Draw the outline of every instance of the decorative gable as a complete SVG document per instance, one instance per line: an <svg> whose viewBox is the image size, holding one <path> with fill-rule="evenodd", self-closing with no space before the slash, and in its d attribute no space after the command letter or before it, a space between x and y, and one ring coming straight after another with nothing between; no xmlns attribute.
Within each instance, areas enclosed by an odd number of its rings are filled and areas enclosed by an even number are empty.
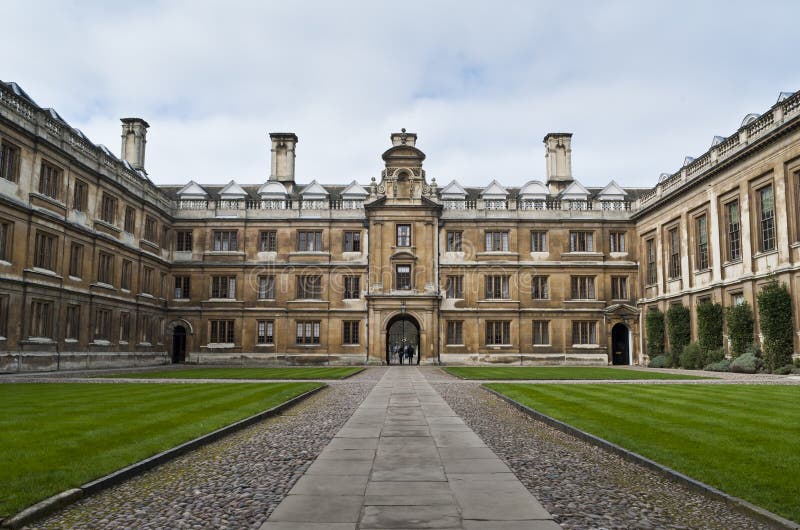
<svg viewBox="0 0 800 530"><path fill-rule="evenodd" d="M325 188L319 184L315 179L311 183L306 186L300 191L300 195L302 196L303 200L308 200L323 199L327 198L329 194Z"/></svg>
<svg viewBox="0 0 800 530"><path fill-rule="evenodd" d="M466 198L467 194L466 190L455 180L453 180L446 186L440 191L440 196L442 200L463 200Z"/></svg>
<svg viewBox="0 0 800 530"><path fill-rule="evenodd" d="M347 200L353 200L364 199L368 194L367 190L359 184L354 180L341 192L342 199Z"/></svg>
<svg viewBox="0 0 800 530"><path fill-rule="evenodd" d="M219 192L220 199L225 200L235 200L244 199L247 195L243 188L238 184L232 180Z"/></svg>
<svg viewBox="0 0 800 530"><path fill-rule="evenodd" d="M508 194L507 190L494 179L487 187L482 190L481 194L481 198L485 200L504 200L507 198Z"/></svg>
<svg viewBox="0 0 800 530"><path fill-rule="evenodd" d="M561 197L562 199L573 200L587 200L589 195L588 190L581 184L576 179L562 192Z"/></svg>
<svg viewBox="0 0 800 530"><path fill-rule="evenodd" d="M613 179L609 184L598 193L597 198L600 200L606 200L615 201L624 200L627 194Z"/></svg>
<svg viewBox="0 0 800 530"><path fill-rule="evenodd" d="M191 179L188 184L187 184L177 192L177 195L180 200L202 200L207 198L208 196L205 190L198 184Z"/></svg>
<svg viewBox="0 0 800 530"><path fill-rule="evenodd" d="M260 198L264 200L278 200L285 199L287 195L286 189L282 183L275 181L266 181L257 191Z"/></svg>

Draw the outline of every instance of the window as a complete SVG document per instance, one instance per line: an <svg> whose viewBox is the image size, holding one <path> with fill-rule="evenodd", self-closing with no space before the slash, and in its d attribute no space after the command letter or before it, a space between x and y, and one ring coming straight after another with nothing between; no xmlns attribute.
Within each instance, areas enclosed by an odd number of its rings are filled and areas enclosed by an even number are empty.
<svg viewBox="0 0 800 530"><path fill-rule="evenodd" d="M17 182L19 168L20 152L18 148L5 141L0 144L0 178L13 182Z"/></svg>
<svg viewBox="0 0 800 530"><path fill-rule="evenodd" d="M708 230L707 229L707 215L702 215L696 219L696 240L697 244L696 251L696 270L704 270L709 268Z"/></svg>
<svg viewBox="0 0 800 530"><path fill-rule="evenodd" d="M758 190L759 228L759 251L765 252L776 249L775 230L775 217L773 188L771 184Z"/></svg>
<svg viewBox="0 0 800 530"><path fill-rule="evenodd" d="M102 283L112 285L113 283L113 275L114 255L103 252L100 252L98 256L98 272L97 279L98 283Z"/></svg>
<svg viewBox="0 0 800 530"><path fill-rule="evenodd" d="M211 298L218 299L236 299L236 280L235 276L213 276L212 279Z"/></svg>
<svg viewBox="0 0 800 530"><path fill-rule="evenodd" d="M486 299L510 299L509 290L509 276L485 276L485 295Z"/></svg>
<svg viewBox="0 0 800 530"><path fill-rule="evenodd" d="M95 325L94 336L95 340L111 340L111 327L112 311L108 309L98 308L95 317Z"/></svg>
<svg viewBox="0 0 800 530"><path fill-rule="evenodd" d="M322 245L322 231L298 231L297 244L297 250L303 252L319 252L323 250Z"/></svg>
<svg viewBox="0 0 800 530"><path fill-rule="evenodd" d="M509 232L497 232L487 231L485 234L485 249L487 252L492 251L500 251L507 252L509 249Z"/></svg>
<svg viewBox="0 0 800 530"><path fill-rule="evenodd" d="M547 231L531 231L531 252L548 252L547 239Z"/></svg>
<svg viewBox="0 0 800 530"><path fill-rule="evenodd" d="M128 342L130 338L130 313L126 312L122 312L120 315L120 342Z"/></svg>
<svg viewBox="0 0 800 530"><path fill-rule="evenodd" d="M486 321L486 345L506 345L511 344L510 335L510 321Z"/></svg>
<svg viewBox="0 0 800 530"><path fill-rule="evenodd" d="M612 299L617 300L628 300L627 277L622 277L612 276L611 281Z"/></svg>
<svg viewBox="0 0 800 530"><path fill-rule="evenodd" d="M132 262L128 260L123 259L122 264L121 282L120 285L121 289L130 290L131 286L132 270Z"/></svg>
<svg viewBox="0 0 800 530"><path fill-rule="evenodd" d="M234 320L212 320L210 323L210 343L234 344Z"/></svg>
<svg viewBox="0 0 800 530"><path fill-rule="evenodd" d="M446 335L447 345L463 345L463 321L447 321L447 326Z"/></svg>
<svg viewBox="0 0 800 530"><path fill-rule="evenodd" d="M152 295L153 293L154 287L153 283L154 279L153 275L154 273L153 269L149 267L143 267L142 279L141 284L141 292L143 293Z"/></svg>
<svg viewBox="0 0 800 530"><path fill-rule="evenodd" d="M176 251L185 252L192 251L192 231L182 231L176 231Z"/></svg>
<svg viewBox="0 0 800 530"><path fill-rule="evenodd" d="M82 278L83 250L84 246L73 242L70 249L70 256L68 273L70 277Z"/></svg>
<svg viewBox="0 0 800 530"><path fill-rule="evenodd" d="M258 299L275 299L275 294L274 290L275 280L274 275L266 275L258 277Z"/></svg>
<svg viewBox="0 0 800 530"><path fill-rule="evenodd" d="M115 223L117 206L117 199L114 197L106 193L103 193L101 205L100 219L108 223L113 224Z"/></svg>
<svg viewBox="0 0 800 530"><path fill-rule="evenodd" d="M572 340L573 344L590 344L592 345L597 344L596 327L596 321L572 321Z"/></svg>
<svg viewBox="0 0 800 530"><path fill-rule="evenodd" d="M669 252L669 278L672 279L679 278L681 274L680 251L680 239L677 227L668 230Z"/></svg>
<svg viewBox="0 0 800 530"><path fill-rule="evenodd" d="M344 288L343 299L356 299L360 297L360 276L346 276L343 278L344 282Z"/></svg>
<svg viewBox="0 0 800 530"><path fill-rule="evenodd" d="M626 252L625 236L625 232L610 232L610 252L621 253Z"/></svg>
<svg viewBox="0 0 800 530"><path fill-rule="evenodd" d="M535 345L549 345L549 321L534 320L532 327L532 343Z"/></svg>
<svg viewBox="0 0 800 530"><path fill-rule="evenodd" d="M72 206L74 210L85 212L88 207L88 185L84 182L80 180L76 180L74 184L73 195L73 201Z"/></svg>
<svg viewBox="0 0 800 530"><path fill-rule="evenodd" d="M296 344L320 344L320 321L297 321L296 326Z"/></svg>
<svg viewBox="0 0 800 530"><path fill-rule="evenodd" d="M168 249L169 243L169 230L167 226L163 225L162 226L160 244L161 248Z"/></svg>
<svg viewBox="0 0 800 530"><path fill-rule="evenodd" d="M29 336L39 338L52 338L53 328L53 309L54 305L52 301L39 300L35 300L31 302L30 329Z"/></svg>
<svg viewBox="0 0 800 530"><path fill-rule="evenodd" d="M736 293L731 293L731 304L734 305L741 305L745 303L745 298L742 292L734 292Z"/></svg>
<svg viewBox="0 0 800 530"><path fill-rule="evenodd" d="M296 299L321 299L322 297L321 276L317 275L302 275L297 277L296 292Z"/></svg>
<svg viewBox="0 0 800 530"><path fill-rule="evenodd" d="M411 247L411 225L407 224L397 224L396 227L396 247Z"/></svg>
<svg viewBox="0 0 800 530"><path fill-rule="evenodd" d="M7 337L8 335L9 301L9 295L0 295L0 337Z"/></svg>
<svg viewBox="0 0 800 530"><path fill-rule="evenodd" d="M12 223L0 219L0 261L10 261L11 257L12 239Z"/></svg>
<svg viewBox="0 0 800 530"><path fill-rule="evenodd" d="M446 250L449 252L462 252L462 231L446 231Z"/></svg>
<svg viewBox="0 0 800 530"><path fill-rule="evenodd" d="M66 309L65 335L64 339L75 341L79 340L80 324L80 305L68 305Z"/></svg>
<svg viewBox="0 0 800 530"><path fill-rule="evenodd" d="M270 231L261 231L259 235L259 252L277 252L277 232L273 230Z"/></svg>
<svg viewBox="0 0 800 530"><path fill-rule="evenodd" d="M40 194L56 199L59 199L60 186L60 182L62 174L62 170L44 161L41 164L38 190Z"/></svg>
<svg viewBox="0 0 800 530"><path fill-rule="evenodd" d="M37 230L35 240L34 267L50 270L54 270L56 254L56 245L57 237Z"/></svg>
<svg viewBox="0 0 800 530"><path fill-rule="evenodd" d="M548 284L548 276L531 276L531 295L533 299L549 299Z"/></svg>
<svg viewBox="0 0 800 530"><path fill-rule="evenodd" d="M739 261L741 258L741 237L740 226L739 203L738 199L725 204L725 215L727 239L727 260L731 262Z"/></svg>
<svg viewBox="0 0 800 530"><path fill-rule="evenodd" d="M361 252L361 232L357 231L345 231L344 234L344 252Z"/></svg>
<svg viewBox="0 0 800 530"><path fill-rule="evenodd" d="M152 338L151 317L145 314L141 314L139 318L139 332L141 340L139 341L142 343L150 343Z"/></svg>
<svg viewBox="0 0 800 530"><path fill-rule="evenodd" d="M593 241L593 232L585 231L570 231L570 252L594 252Z"/></svg>
<svg viewBox="0 0 800 530"><path fill-rule="evenodd" d="M156 220L150 216L146 216L145 220L144 235L144 239L150 242L155 243L157 240L157 233Z"/></svg>
<svg viewBox="0 0 800 530"><path fill-rule="evenodd" d="M343 344L348 345L358 345L360 342L359 334L360 330L360 321L343 321Z"/></svg>
<svg viewBox="0 0 800 530"><path fill-rule="evenodd" d="M595 299L595 276L571 276L571 299Z"/></svg>
<svg viewBox="0 0 800 530"><path fill-rule="evenodd" d="M464 298L463 289L463 275L449 275L446 279L446 298Z"/></svg>
<svg viewBox="0 0 800 530"><path fill-rule="evenodd" d="M127 206L125 210L124 231L130 234L133 234L135 230L136 220L136 211L132 206Z"/></svg>
<svg viewBox="0 0 800 530"><path fill-rule="evenodd" d="M656 255L655 246L655 239L649 239L645 242L647 265L646 275L647 285L654 285L657 281Z"/></svg>
<svg viewBox="0 0 800 530"><path fill-rule="evenodd" d="M175 276L174 281L174 291L173 295L174 299L190 299L190 276Z"/></svg>
<svg viewBox="0 0 800 530"><path fill-rule="evenodd" d="M395 286L396 290L411 290L411 265L396 265Z"/></svg>
<svg viewBox="0 0 800 530"><path fill-rule="evenodd" d="M274 344L274 320L257 320L257 344L263 345L268 344Z"/></svg>

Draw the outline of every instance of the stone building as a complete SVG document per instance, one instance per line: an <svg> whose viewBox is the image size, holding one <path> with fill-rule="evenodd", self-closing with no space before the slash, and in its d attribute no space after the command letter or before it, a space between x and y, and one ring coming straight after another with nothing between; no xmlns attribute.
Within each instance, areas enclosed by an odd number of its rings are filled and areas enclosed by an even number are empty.
<svg viewBox="0 0 800 530"><path fill-rule="evenodd" d="M727 137L715 137L711 149L696 159L687 158L680 171L662 177L655 188L624 188L613 181L603 188L584 187L571 171L571 133L545 135L545 169L540 179L505 186L494 179L478 189L451 182L442 187L426 175L416 133L396 132L370 182L331 185L295 179L296 134L271 133L269 178L260 185L194 183L160 187L149 180L145 167L147 123L139 118L123 118L120 158L67 124L54 110L40 107L16 83L0 83L0 371L155 364L171 362L243 362L356 364L395 362L398 346L411 345L420 363L589 364L635 364L643 362L642 311L680 301L689 306L708 297L727 305L751 300L768 275L777 274L792 290L797 330L800 283L800 93L783 95L763 116L749 115L739 130Z"/></svg>

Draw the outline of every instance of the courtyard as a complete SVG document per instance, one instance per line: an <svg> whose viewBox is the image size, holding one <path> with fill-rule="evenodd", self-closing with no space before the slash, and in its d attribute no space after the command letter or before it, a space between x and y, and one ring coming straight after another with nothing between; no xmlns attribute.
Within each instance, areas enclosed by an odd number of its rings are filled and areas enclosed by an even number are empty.
<svg viewBox="0 0 800 530"><path fill-rule="evenodd" d="M800 413L796 398L800 380L785 376L695 373L693 379L677 371L616 368L486 368L442 369L435 367L397 366L348 370L317 368L259 368L231 367L13 375L2 376L2 460L11 464L1 493L3 518L64 489L73 488L163 450L324 385L323 389L278 416L267 418L80 500L33 523L36 528L92 527L97 528L147 527L352 528L579 528L767 528L764 519L732 509L730 505L534 419L484 389L483 384L528 407L621 446L729 494L795 521L800 462L794 449Z"/></svg>

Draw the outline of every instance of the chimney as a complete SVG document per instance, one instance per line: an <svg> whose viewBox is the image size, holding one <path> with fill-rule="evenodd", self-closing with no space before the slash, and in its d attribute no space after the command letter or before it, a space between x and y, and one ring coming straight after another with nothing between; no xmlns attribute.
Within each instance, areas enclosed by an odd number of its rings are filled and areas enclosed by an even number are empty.
<svg viewBox="0 0 800 530"><path fill-rule="evenodd" d="M121 158L129 162L134 169L140 170L144 171L146 136L149 124L141 118L121 118L122 126L122 137Z"/></svg>
<svg viewBox="0 0 800 530"><path fill-rule="evenodd" d="M270 133L271 145L271 167L269 180L277 181L285 183L294 183L295 177L295 147L298 142L298 137L293 133Z"/></svg>
<svg viewBox="0 0 800 530"><path fill-rule="evenodd" d="M405 128L402 128L400 133L392 133L390 137L392 146L406 145L414 147L417 139L417 133L407 133Z"/></svg>
<svg viewBox="0 0 800 530"><path fill-rule="evenodd" d="M573 181L571 163L571 141L572 133L548 133L544 138L546 149L545 156L546 160L547 186L552 194L557 194L562 191Z"/></svg>

